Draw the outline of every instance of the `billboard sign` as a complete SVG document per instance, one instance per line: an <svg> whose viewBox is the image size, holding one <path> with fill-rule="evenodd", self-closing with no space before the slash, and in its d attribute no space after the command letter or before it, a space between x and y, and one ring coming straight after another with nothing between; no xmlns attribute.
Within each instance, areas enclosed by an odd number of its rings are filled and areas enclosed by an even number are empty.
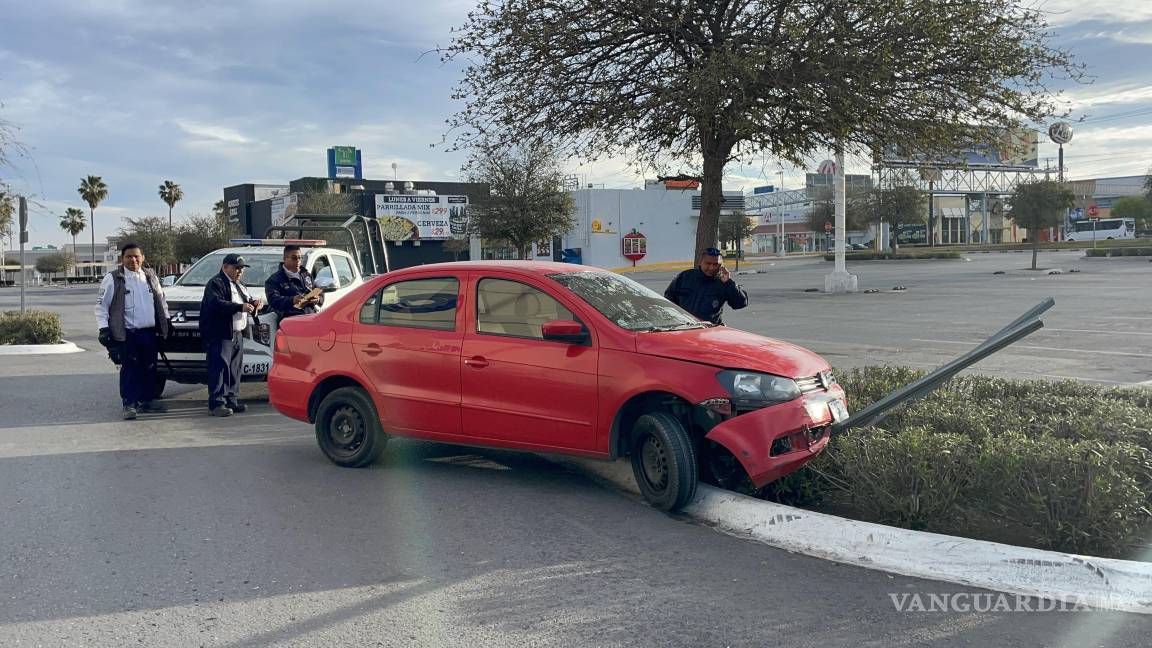
<svg viewBox="0 0 1152 648"><path fill-rule="evenodd" d="M1031 129L1003 130L994 143L972 143L957 154L933 156L902 150L897 147L884 148L882 159L883 165L898 166L915 166L928 165L937 167L954 168L976 167L981 168L1038 168L1038 132Z"/></svg>
<svg viewBox="0 0 1152 648"><path fill-rule="evenodd" d="M289 194L289 186L285 185L254 185L253 201L257 201L270 199Z"/></svg>
<svg viewBox="0 0 1152 648"><path fill-rule="evenodd" d="M375 214L380 224L382 236L386 240L395 241L460 238L466 235L468 220L468 196L411 195L377 194L375 198Z"/></svg>
<svg viewBox="0 0 1152 648"><path fill-rule="evenodd" d="M298 206L297 194L290 194L285 196L279 196L271 199L271 222L273 226L282 225L292 218L297 214Z"/></svg>
<svg viewBox="0 0 1152 648"><path fill-rule="evenodd" d="M897 239L898 244L902 245L927 244L927 227L923 224L897 225L898 230Z"/></svg>
<svg viewBox="0 0 1152 648"><path fill-rule="evenodd" d="M347 146L337 146L327 149L328 173L328 178L332 179L343 178L363 178L363 172L361 151L355 147Z"/></svg>

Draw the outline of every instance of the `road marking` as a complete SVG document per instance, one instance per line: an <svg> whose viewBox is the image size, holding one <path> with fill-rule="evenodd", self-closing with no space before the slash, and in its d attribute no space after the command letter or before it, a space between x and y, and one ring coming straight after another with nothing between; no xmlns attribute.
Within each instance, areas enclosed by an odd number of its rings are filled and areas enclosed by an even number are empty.
<svg viewBox="0 0 1152 648"><path fill-rule="evenodd" d="M1127 352L1105 351L1074 349L1013 344L1010 348L1017 348L1048 351L1072 353L1080 353L1121 356L1130 357L1152 357L1152 354ZM919 342L949 344L955 344L973 346L981 344L977 342L971 342L944 340L920 339L912 339L912 341Z"/></svg>
<svg viewBox="0 0 1152 648"><path fill-rule="evenodd" d="M1051 332L1071 332L1082 333L1105 334L1122 335L1126 336L1133 335L1139 335L1152 336L1152 332L1116 331L1118 330L1098 330L1074 329L1046 328L1043 330Z"/></svg>

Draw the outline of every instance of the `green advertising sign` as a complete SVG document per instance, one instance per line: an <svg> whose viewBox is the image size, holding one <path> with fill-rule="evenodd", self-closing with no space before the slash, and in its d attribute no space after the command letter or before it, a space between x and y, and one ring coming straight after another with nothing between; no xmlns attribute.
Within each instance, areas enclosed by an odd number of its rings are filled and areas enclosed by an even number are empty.
<svg viewBox="0 0 1152 648"><path fill-rule="evenodd" d="M356 166L356 151L355 147L347 146L333 146L335 161L336 166Z"/></svg>

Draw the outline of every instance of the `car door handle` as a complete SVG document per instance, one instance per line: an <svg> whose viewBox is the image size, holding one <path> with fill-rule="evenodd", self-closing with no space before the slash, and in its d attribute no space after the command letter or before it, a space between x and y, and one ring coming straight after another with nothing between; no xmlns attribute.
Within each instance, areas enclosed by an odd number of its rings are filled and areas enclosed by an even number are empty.
<svg viewBox="0 0 1152 648"><path fill-rule="evenodd" d="M362 349L362 353L373 356L378 355L383 351L382 347L375 343L371 343L367 345Z"/></svg>
<svg viewBox="0 0 1152 648"><path fill-rule="evenodd" d="M475 356L464 360L465 364L471 367L478 368L483 368L489 365L488 361L484 358L479 356Z"/></svg>

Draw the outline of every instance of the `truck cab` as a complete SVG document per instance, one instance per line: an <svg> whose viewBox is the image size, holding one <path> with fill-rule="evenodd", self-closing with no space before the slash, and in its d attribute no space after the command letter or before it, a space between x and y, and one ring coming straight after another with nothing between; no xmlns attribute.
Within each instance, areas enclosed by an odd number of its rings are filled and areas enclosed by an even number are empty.
<svg viewBox="0 0 1152 648"><path fill-rule="evenodd" d="M218 249L202 257L170 285L164 288L171 321L171 336L163 345L168 362L161 361L156 395L160 396L167 381L189 384L205 384L207 380L206 356L199 330L199 313L205 284L220 271L223 258L230 253L241 255L249 266L242 277L242 282L250 296L266 301L264 306L245 331L241 378L245 381L265 381L272 362L272 345L278 326L278 316L267 304L264 289L265 280L280 268L285 244L300 245L304 256L301 265L313 275L317 286L326 291L324 307L328 307L364 281L356 260L346 251L326 246L326 241L313 239L233 239L231 247Z"/></svg>

